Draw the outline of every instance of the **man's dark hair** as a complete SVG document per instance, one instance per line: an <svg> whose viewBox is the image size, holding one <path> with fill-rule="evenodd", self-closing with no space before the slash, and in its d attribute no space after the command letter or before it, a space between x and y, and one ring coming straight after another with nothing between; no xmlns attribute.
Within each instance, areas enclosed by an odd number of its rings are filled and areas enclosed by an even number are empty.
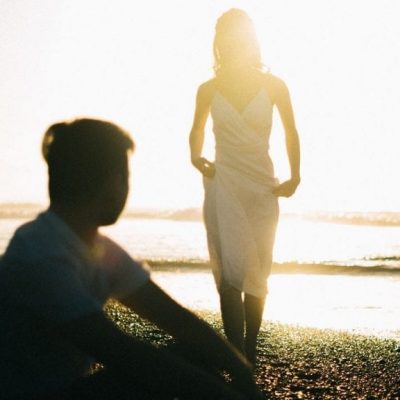
<svg viewBox="0 0 400 400"><path fill-rule="evenodd" d="M93 199L109 175L118 170L123 171L126 166L126 153L134 150L134 143L129 134L115 124L106 121L91 119L78 119L71 122L65 122L57 123L49 127L44 136L42 144L42 154L48 165L49 181L49 194L52 202L67 203Z"/></svg>

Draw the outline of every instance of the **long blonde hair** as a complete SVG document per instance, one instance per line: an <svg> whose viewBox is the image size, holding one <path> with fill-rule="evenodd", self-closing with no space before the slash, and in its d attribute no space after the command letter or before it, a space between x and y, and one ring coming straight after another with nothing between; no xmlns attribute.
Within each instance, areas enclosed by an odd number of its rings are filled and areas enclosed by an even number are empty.
<svg viewBox="0 0 400 400"><path fill-rule="evenodd" d="M252 21L246 12L240 9L233 8L221 15L216 24L213 48L214 56L214 70L216 75L225 70L239 65L262 70L263 66L261 59L261 53L259 44L254 25Z"/></svg>

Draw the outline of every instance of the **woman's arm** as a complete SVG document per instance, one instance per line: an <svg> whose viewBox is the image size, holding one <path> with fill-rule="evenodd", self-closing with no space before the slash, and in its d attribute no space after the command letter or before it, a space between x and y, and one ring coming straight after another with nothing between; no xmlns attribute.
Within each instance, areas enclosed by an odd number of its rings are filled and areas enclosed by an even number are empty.
<svg viewBox="0 0 400 400"><path fill-rule="evenodd" d="M211 82L209 81L199 87L196 98L196 102L194 118L189 138L191 157L191 161L195 168L199 170L204 175L210 177L214 176L215 172L214 164L210 162L201 156L204 142L205 125L209 114L212 93Z"/></svg>
<svg viewBox="0 0 400 400"><path fill-rule="evenodd" d="M277 80L275 94L275 103L278 109L285 132L285 137L286 147L291 173L291 178L278 186L273 192L278 196L289 197L293 195L297 188L300 182L300 149L299 138L295 123L294 115L289 92L285 83L281 80Z"/></svg>

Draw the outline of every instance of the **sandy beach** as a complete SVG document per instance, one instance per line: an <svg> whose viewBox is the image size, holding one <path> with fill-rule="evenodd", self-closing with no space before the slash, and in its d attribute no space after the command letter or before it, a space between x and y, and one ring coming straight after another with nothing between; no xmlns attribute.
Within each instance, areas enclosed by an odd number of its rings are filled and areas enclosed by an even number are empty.
<svg viewBox="0 0 400 400"><path fill-rule="evenodd" d="M379 268L353 268L350 272L348 267L333 266L329 269L321 265L275 265L270 280L270 292L266 308L266 318L263 323L258 344L258 360L255 373L257 383L267 399L343 399L347 400L400 399L400 345L397 316L393 313L398 312L396 293L400 279L399 271L390 271ZM208 265L199 265L195 268L184 268L153 263L152 268L153 279L177 300L192 310L222 334L222 327L218 306L218 299ZM141 320L134 314L116 304L111 304L107 309L111 317L123 329L157 346L171 345L172 339L154 326ZM380 307L379 300L387 304L386 294L394 308Z"/></svg>
<svg viewBox="0 0 400 400"><path fill-rule="evenodd" d="M392 339L382 339L372 336L358 335L330 330L322 330L267 322L263 324L258 345L258 361L255 371L257 384L268 399L363 399L367 400L380 399L400 400L400 342ZM158 346L171 345L172 339L154 326L141 320L134 314L117 304L109 304L107 311L111 318L124 330ZM195 311L217 330L221 332L221 321L218 313Z"/></svg>
<svg viewBox="0 0 400 400"><path fill-rule="evenodd" d="M259 340L259 362L255 371L258 384L268 399L400 399L400 275L398 251L399 227L380 229L373 227L345 236L354 248L360 243L362 257L355 260L343 255L344 262L318 263L318 257L309 257L310 263L301 258L295 262L275 262L269 282L269 291L263 325ZM162 221L123 220L120 226L111 231L113 237L139 259L149 260L154 280L175 299L207 320L213 327L221 332L218 299L213 279L205 257L196 257L206 252L201 240L204 228L198 223ZM114 304L108 307L109 314L124 330L158 345L165 345L171 342L170 338L154 327L141 321L133 314ZM15 228L23 222L19 219L3 219L0 237L1 253ZM373 250L379 257L366 257L365 247L377 242L371 241L371 237L381 239L382 243L389 243L387 250L379 252L379 245ZM337 226L338 237L354 228ZM357 237L365 233L361 242L351 242L350 238ZM320 225L315 224L315 236L329 231L319 231ZM324 252L322 259L329 260L329 254ZM304 252L312 247L310 239L309 247L305 246ZM337 243L336 239L325 242ZM313 249L318 251L318 242ZM290 254L295 259L296 252Z"/></svg>
<svg viewBox="0 0 400 400"><path fill-rule="evenodd" d="M286 264L274 264L269 281L269 292L263 317L265 321L323 329L328 329L395 339L400 341L400 293L398 289L400 284L400 269L390 270L377 267L367 268L330 265L288 263ZM219 312L219 301L213 278L209 266L198 263L197 267L167 265L163 263L152 263L152 277L165 291L182 304L192 310L200 310L212 312Z"/></svg>

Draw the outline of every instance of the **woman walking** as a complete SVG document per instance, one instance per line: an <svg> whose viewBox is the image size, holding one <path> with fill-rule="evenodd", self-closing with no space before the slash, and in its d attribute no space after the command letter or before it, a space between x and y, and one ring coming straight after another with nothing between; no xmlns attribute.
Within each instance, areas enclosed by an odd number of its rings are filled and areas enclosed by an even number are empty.
<svg viewBox="0 0 400 400"><path fill-rule="evenodd" d="M230 9L217 20L214 42L215 77L199 86L197 94L195 114L190 136L191 162L202 174L205 188L204 217L211 265L219 294L222 318L226 337L254 364L256 360L256 342L261 323L267 289L267 279L271 270L273 246L279 211L278 196L290 197L295 191L300 182L300 157L299 142L288 89L281 79L263 70L259 46L252 21L244 11L237 9ZM284 129L287 152L291 173L290 179L280 184L275 177L272 163L268 151L274 105L278 109ZM211 113L216 146L214 163L202 157L205 124Z"/></svg>

